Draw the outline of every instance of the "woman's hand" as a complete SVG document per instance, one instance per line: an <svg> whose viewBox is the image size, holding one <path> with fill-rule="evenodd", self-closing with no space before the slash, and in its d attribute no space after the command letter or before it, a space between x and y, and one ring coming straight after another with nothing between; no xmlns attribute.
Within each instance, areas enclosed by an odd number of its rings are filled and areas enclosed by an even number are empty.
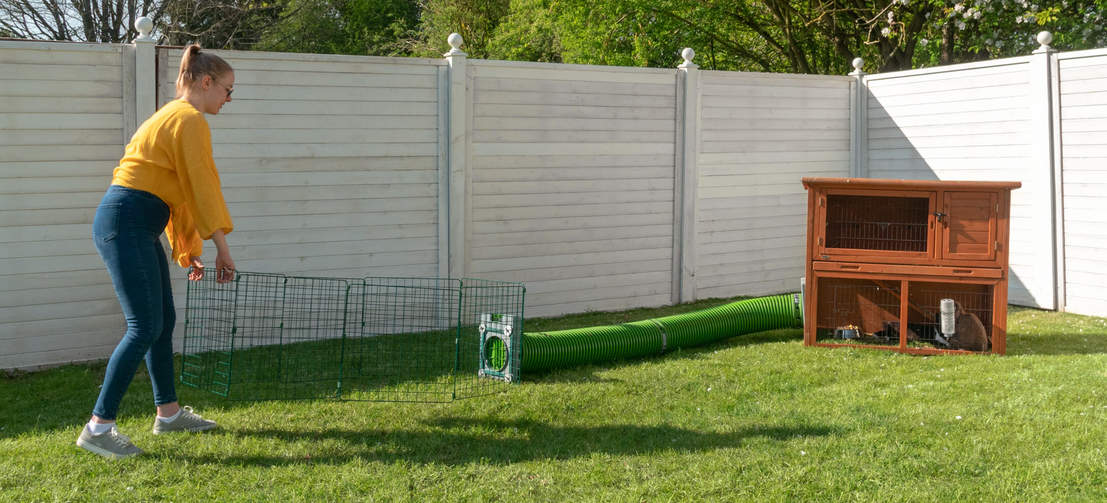
<svg viewBox="0 0 1107 503"><path fill-rule="evenodd" d="M200 281L204 276L204 265L198 256L192 256L190 259L190 270L187 278L192 281Z"/></svg>
<svg viewBox="0 0 1107 503"><path fill-rule="evenodd" d="M230 255L229 248L227 245L224 232L220 229L216 229L212 234L211 239L216 245L217 250L216 265L216 271L217 275L216 279L218 283L227 283L234 279L235 271L235 265Z"/></svg>
<svg viewBox="0 0 1107 503"><path fill-rule="evenodd" d="M216 279L218 283L225 283L229 282L234 278L235 270L235 265L228 252L222 252L217 254L216 261L216 267L217 275Z"/></svg>

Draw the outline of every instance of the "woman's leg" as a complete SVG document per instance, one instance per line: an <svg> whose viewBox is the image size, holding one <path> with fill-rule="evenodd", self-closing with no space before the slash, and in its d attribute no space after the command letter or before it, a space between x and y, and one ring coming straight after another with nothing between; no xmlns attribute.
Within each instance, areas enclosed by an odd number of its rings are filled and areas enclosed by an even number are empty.
<svg viewBox="0 0 1107 503"><path fill-rule="evenodd" d="M146 363L152 386L155 406L169 405L175 405L177 401L175 390L172 336L176 319L167 259L160 241L156 241L155 246L157 254L161 288L162 306L162 330L158 337L153 343L146 354Z"/></svg>
<svg viewBox="0 0 1107 503"><path fill-rule="evenodd" d="M109 359L103 385L92 414L102 420L114 420L123 396L133 378L139 363L153 344L164 332L165 310L162 272L158 260L165 260L158 238L168 216L168 208L152 194L113 187L109 190L97 211L93 226L94 241L106 265L127 323L127 331Z"/></svg>

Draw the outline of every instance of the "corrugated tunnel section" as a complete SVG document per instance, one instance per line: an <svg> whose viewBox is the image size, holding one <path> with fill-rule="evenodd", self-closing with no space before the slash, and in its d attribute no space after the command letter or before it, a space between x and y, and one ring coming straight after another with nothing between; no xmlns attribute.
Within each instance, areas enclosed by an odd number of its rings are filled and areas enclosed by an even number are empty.
<svg viewBox="0 0 1107 503"><path fill-rule="evenodd" d="M545 332L525 333L522 338L521 371L531 371L559 368L660 354L679 348L693 347L739 335L784 328L796 328L802 326L802 306L799 294L784 294L743 300L699 311L621 324Z"/></svg>

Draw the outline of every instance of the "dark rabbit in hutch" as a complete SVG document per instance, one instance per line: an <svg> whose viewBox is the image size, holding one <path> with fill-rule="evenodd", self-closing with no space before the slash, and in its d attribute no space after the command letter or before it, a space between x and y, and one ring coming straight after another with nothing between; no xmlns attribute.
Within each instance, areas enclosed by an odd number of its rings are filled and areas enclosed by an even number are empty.
<svg viewBox="0 0 1107 503"><path fill-rule="evenodd" d="M986 351L990 348L989 338L986 329L980 319L974 314L964 309L960 302L955 302L956 310L955 333L949 340L950 348L974 351Z"/></svg>

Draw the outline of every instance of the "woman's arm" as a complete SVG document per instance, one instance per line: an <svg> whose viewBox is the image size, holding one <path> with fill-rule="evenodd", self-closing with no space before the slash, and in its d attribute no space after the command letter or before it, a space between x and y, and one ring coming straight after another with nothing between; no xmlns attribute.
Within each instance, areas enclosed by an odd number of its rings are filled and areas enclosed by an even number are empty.
<svg viewBox="0 0 1107 503"><path fill-rule="evenodd" d="M235 265L230 255L229 248L226 242L225 233L221 230L217 230L213 232L211 239L216 245L217 250L216 265L216 279L218 283L226 283L234 279ZM205 266L198 256L192 256L190 259L191 267L189 278L190 280L197 281L203 278Z"/></svg>
<svg viewBox="0 0 1107 503"><path fill-rule="evenodd" d="M224 232L219 228L212 233L211 239L215 243L217 250L216 264L217 282L222 283L228 282L234 277L235 265L231 257Z"/></svg>

